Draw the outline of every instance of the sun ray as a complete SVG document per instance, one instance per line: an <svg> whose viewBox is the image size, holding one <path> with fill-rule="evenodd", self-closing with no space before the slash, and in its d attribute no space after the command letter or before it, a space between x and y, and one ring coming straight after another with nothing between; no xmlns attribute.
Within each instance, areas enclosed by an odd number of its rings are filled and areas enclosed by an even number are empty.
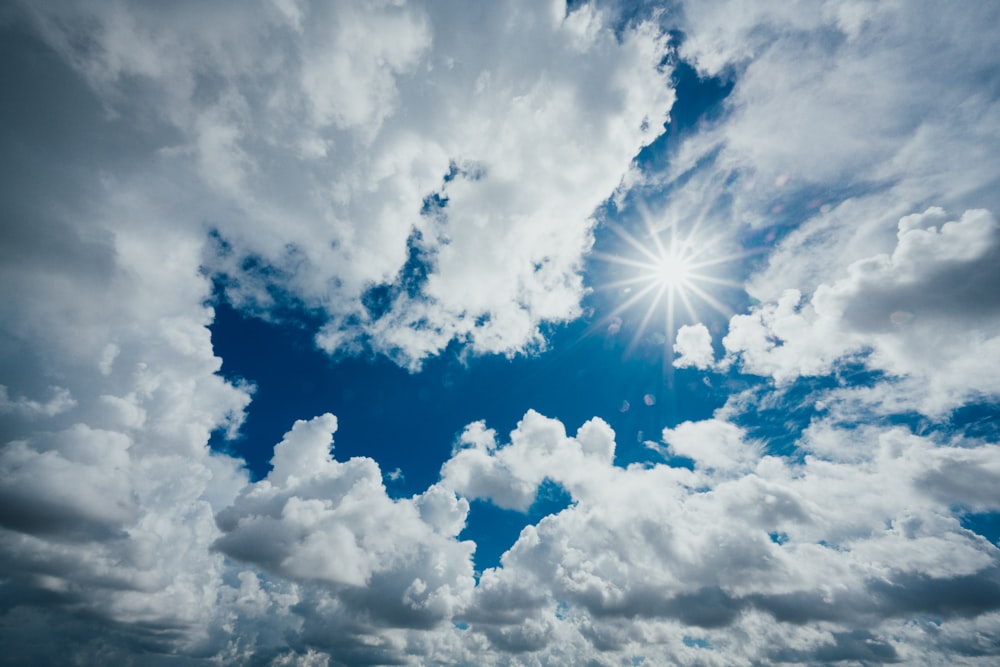
<svg viewBox="0 0 1000 667"><path fill-rule="evenodd" d="M690 318L696 322L698 319L698 315L686 290L679 290L679 295Z"/></svg>
<svg viewBox="0 0 1000 667"><path fill-rule="evenodd" d="M658 260L658 256L641 243L633 236L619 226L617 225L611 225L610 229L635 249L648 258L651 262L655 262Z"/></svg>
<svg viewBox="0 0 1000 667"><path fill-rule="evenodd" d="M590 327L591 331L601 328L607 324L612 320L626 311L658 286L654 283L650 283L617 306L606 316Z"/></svg>
<svg viewBox="0 0 1000 667"><path fill-rule="evenodd" d="M742 288L743 284L737 281L698 274L696 277L698 282L708 283L710 284L733 288Z"/></svg>
<svg viewBox="0 0 1000 667"><path fill-rule="evenodd" d="M642 334L655 312L656 308L660 301L666 288L661 284L645 313L635 333L629 343L626 349L629 352L633 351L638 344Z"/></svg>
<svg viewBox="0 0 1000 667"><path fill-rule="evenodd" d="M614 290L621 288L629 288L635 285L648 283L649 279L644 276L638 277L625 278L598 286L596 289L603 291Z"/></svg>
<svg viewBox="0 0 1000 667"><path fill-rule="evenodd" d="M694 285L689 285L689 288L717 312L726 317L732 316L732 310L724 305L723 303L706 291Z"/></svg>
<svg viewBox="0 0 1000 667"><path fill-rule="evenodd" d="M594 254L595 258L627 266L645 269L654 268L659 258L653 262L644 262L639 260L613 255L606 255Z"/></svg>

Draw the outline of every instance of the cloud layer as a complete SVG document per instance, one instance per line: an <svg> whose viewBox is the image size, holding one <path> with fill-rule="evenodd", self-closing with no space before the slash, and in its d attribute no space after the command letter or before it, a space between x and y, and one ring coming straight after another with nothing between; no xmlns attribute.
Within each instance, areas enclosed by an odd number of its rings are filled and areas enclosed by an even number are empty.
<svg viewBox="0 0 1000 667"><path fill-rule="evenodd" d="M1000 457L995 428L964 429L960 411L994 413L1000 394L998 84L993 7L849 2L802 4L688 3L675 7L550 2L325 4L277 0L250 5L166 6L130 2L17 4L0 11L5 88L15 93L1 111L0 366L0 664L331 665L378 664L543 665L839 663L992 664L1000 652L1000 553L976 518L1000 513ZM624 444L602 416L571 425L530 409L508 435L483 420L465 426L434 484L410 497L392 497L375 459L335 456L334 435L351 414L302 415L274 447L269 474L253 481L239 458L218 450L239 433L256 389L223 379L209 330L219 294L245 313L281 322L291 311L310 314L316 345L334 356L374 351L413 371L452 344L467 354L520 354L544 349L546 325L583 317L596 208L607 216L653 198L657 224L691 224L693 243L745 244L744 285L753 302L723 322L688 323L673 338L676 371L739 390L712 417L663 428L645 463L615 464ZM570 504L524 528L495 567L476 571L472 503L527 513L547 484L567 492ZM717 115L657 144L675 101L672 74L678 59L733 84ZM758 410L791 411L810 403L808 423L754 429ZM666 166L646 168L635 156L652 144Z"/></svg>

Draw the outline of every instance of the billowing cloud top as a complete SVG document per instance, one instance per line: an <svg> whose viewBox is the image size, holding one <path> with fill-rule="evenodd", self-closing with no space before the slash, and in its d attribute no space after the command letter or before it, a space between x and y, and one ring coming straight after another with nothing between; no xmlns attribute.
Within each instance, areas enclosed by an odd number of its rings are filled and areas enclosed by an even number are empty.
<svg viewBox="0 0 1000 667"><path fill-rule="evenodd" d="M228 296L263 312L274 306L274 290L284 291L329 318L316 341L331 353L368 345L414 368L455 340L469 343L473 351L510 354L543 345L539 324L577 317L583 289L580 261L591 244L591 213L616 186L637 151L660 133L674 97L664 59L668 40L647 24L616 34L593 7L567 13L559 2L519 4L491 3L474 11L435 3L425 7L400 2L310 7L291 2L199 12L110 4L90 8L50 6L29 11L32 24L77 69L113 113L137 114L162 130L155 175L182 184L194 209L181 214L218 235L205 264L229 277Z"/></svg>
<svg viewBox="0 0 1000 667"><path fill-rule="evenodd" d="M1000 64L994 46L1000 14L993 6L924 3L565 2L559 1L161 4L116 0L102 3L12 3L1 10L0 354L0 664L521 665L994 664L1000 654L1000 452L997 423L1000 400ZM433 482L412 494L395 493L376 458L340 455L333 438L353 414L301 413L253 478L234 445L253 410L254 384L223 375L210 330L219 305L283 326L308 328L311 343L333 359L383 357L416 374L447 350L462 358L543 354L554 325L592 318L612 349L620 329L642 330L658 312L629 314L643 295L633 284L671 298L661 385L675 396L702 391L716 401L700 416L658 417L657 438L616 435L615 411L575 422L519 403L509 434L475 416L458 433ZM665 239L669 226L696 250L688 269L633 276L606 289L590 255L605 229ZM489 532L474 520L479 507L530 517L494 566L476 567L477 548ZM711 290L735 284L741 295L728 310ZM538 510L553 487L567 500L556 511ZM579 381L538 375L556 391ZM696 309L699 299L726 313L725 319ZM739 264L722 278L697 272Z"/></svg>

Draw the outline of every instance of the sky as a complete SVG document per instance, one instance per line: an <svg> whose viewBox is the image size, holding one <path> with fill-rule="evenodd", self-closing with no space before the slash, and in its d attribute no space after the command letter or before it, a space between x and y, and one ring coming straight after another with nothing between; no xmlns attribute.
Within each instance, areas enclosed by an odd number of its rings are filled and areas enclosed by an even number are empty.
<svg viewBox="0 0 1000 667"><path fill-rule="evenodd" d="M0 2L0 607L0 664L189 666L514 665L993 665L1000 657L1000 239L1000 6L988 2L500 0L483 4L434 0L190 2Z"/></svg>

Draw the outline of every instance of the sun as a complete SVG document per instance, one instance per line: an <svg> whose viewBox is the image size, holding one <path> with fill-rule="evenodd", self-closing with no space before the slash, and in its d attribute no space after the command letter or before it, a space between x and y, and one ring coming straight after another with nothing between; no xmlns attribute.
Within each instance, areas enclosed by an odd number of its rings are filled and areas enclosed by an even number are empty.
<svg viewBox="0 0 1000 667"><path fill-rule="evenodd" d="M667 289L677 289L686 288L690 279L694 277L692 266L684 252L669 252L666 256L660 257L651 268L651 278Z"/></svg>
<svg viewBox="0 0 1000 667"><path fill-rule="evenodd" d="M678 222L656 224L650 215L642 215L646 234L640 240L616 224L610 228L625 242L632 252L616 254L594 253L595 258L625 267L625 277L599 287L617 291L624 298L602 322L616 319L626 311L642 305L647 306L628 348L635 347L657 312L665 311L665 338L667 346L672 345L679 319L685 316L687 321L697 322L701 320L697 307L705 305L727 317L733 314L714 293L723 288L742 288L741 284L723 277L722 265L744 256L744 253L727 253L721 250L723 245L721 237L707 235L699 231L699 224L694 224L683 234Z"/></svg>

